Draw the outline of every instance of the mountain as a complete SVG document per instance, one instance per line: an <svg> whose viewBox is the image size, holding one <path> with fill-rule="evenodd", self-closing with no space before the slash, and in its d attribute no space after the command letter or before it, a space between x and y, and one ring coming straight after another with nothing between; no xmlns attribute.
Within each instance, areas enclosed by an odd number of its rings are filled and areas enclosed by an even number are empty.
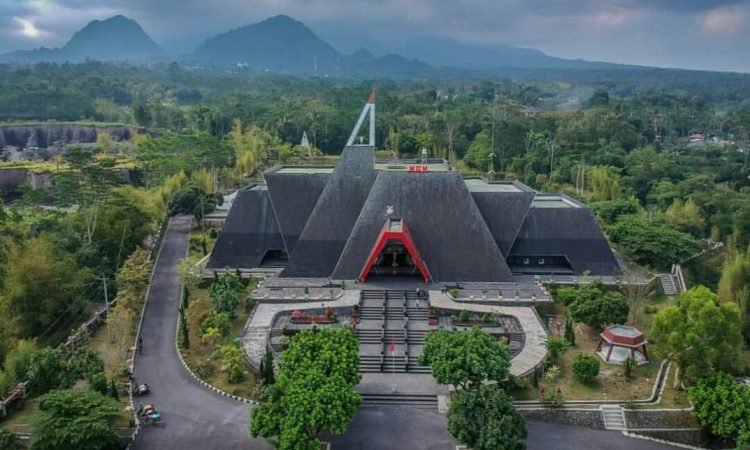
<svg viewBox="0 0 750 450"><path fill-rule="evenodd" d="M141 27L137 22L122 15L118 15L102 21L96 20L90 22L83 28L74 34L70 40L61 48L52 49L44 48L28 51L18 51L0 55L0 59L8 61L26 62L47 61L80 61L85 59L141 61L156 58L163 56L164 52Z"/></svg>
<svg viewBox="0 0 750 450"><path fill-rule="evenodd" d="M295 73L326 75L397 75L410 76L422 74L432 70L428 65L415 59L409 59L393 54L377 57L365 49L361 49L350 55L344 55L320 38L303 23L284 15L278 15L255 24L249 25L220 34L205 41L192 55L194 62L221 67L231 67L240 64L246 64L253 69Z"/></svg>
<svg viewBox="0 0 750 450"><path fill-rule="evenodd" d="M278 71L284 72L334 74L340 70L342 57L339 52L318 37L302 23L284 15L279 15L254 24L241 27L218 35L207 40L197 48L193 55L193 59L201 63L218 66L232 66L245 63L255 69Z"/></svg>

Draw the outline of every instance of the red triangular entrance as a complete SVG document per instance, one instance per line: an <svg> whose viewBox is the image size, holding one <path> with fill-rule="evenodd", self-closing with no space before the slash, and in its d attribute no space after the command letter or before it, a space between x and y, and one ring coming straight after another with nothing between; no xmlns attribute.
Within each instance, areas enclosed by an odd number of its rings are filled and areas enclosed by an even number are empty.
<svg viewBox="0 0 750 450"><path fill-rule="evenodd" d="M389 241L399 241L403 245L419 271L425 283L428 283L431 277L425 263L422 259L416 246L408 230L406 223L403 219L388 219L383 226L366 262L359 276L360 281L364 282L375 264L381 252Z"/></svg>

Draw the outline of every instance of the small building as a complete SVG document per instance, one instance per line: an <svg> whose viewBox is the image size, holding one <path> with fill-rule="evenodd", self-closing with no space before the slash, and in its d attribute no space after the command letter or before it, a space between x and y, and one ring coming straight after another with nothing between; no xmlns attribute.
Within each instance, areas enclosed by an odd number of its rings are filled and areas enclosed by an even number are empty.
<svg viewBox="0 0 750 450"><path fill-rule="evenodd" d="M622 325L615 325L607 328L600 334L600 341L597 346L597 354L606 362L613 364L624 364L628 358L632 359L636 364L644 364L648 362L647 341L641 331L634 327Z"/></svg>

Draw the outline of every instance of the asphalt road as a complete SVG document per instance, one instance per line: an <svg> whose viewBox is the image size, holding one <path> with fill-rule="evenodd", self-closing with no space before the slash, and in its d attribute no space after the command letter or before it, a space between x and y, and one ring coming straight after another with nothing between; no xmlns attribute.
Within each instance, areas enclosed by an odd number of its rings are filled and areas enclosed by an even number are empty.
<svg viewBox="0 0 750 450"><path fill-rule="evenodd" d="M360 450L455 450L456 444L447 431L447 417L432 411L402 408L363 408L358 412L347 433L329 438L333 449ZM534 422L527 422L528 435L527 446L528 450L666 450L676 448L647 441L629 438L618 432Z"/></svg>
<svg viewBox="0 0 750 450"><path fill-rule="evenodd" d="M145 403L153 403L162 414L162 425L143 427L132 448L136 450L193 450L245 449L270 450L270 446L263 441L250 439L248 435L249 407L245 404L219 395L206 389L190 377L180 362L175 345L175 339L180 292L176 268L186 254L191 220L188 216L171 219L158 257L142 325L143 352L136 357L134 376L139 383L149 383L152 389L151 395L140 399ZM435 412L401 408L361 409L346 434L331 438L334 450L454 450L456 445L446 429L446 417ZM618 433L540 423L528 423L528 449L576 450L583 449L620 450L656 450L673 448L653 443L627 438Z"/></svg>
<svg viewBox="0 0 750 450"><path fill-rule="evenodd" d="M176 217L171 220L158 257L142 325L143 352L136 357L134 375L139 383L147 382L152 388L152 395L135 400L153 403L162 414L162 423L159 427L145 426L136 438L133 449L137 450L242 449L272 449L263 440L251 440L248 436L249 407L245 404L219 395L204 388L193 380L185 370L178 357L175 342L180 291L176 268L186 255L191 217Z"/></svg>

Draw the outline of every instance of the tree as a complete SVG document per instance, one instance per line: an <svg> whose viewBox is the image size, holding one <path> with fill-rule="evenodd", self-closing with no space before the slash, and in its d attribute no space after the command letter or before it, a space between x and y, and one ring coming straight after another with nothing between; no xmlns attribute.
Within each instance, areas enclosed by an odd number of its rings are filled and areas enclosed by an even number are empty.
<svg viewBox="0 0 750 450"><path fill-rule="evenodd" d="M200 329L202 334L205 334L208 329L213 328L219 331L221 336L227 336L231 330L232 324L227 313L220 313L212 310L201 323Z"/></svg>
<svg viewBox="0 0 750 450"><path fill-rule="evenodd" d="M94 374L102 373L104 369L104 364L102 360L96 352L86 347L82 346L73 351L65 360L65 369L70 375L76 379L81 379L89 377Z"/></svg>
<svg viewBox="0 0 750 450"><path fill-rule="evenodd" d="M0 295L0 299L9 315L8 319L14 323L20 336L26 337L39 335L62 315L79 312L84 306L83 284L87 276L86 271L80 271L74 256L58 248L50 238L40 237L11 245L7 259L13 263L6 266L4 284Z"/></svg>
<svg viewBox="0 0 750 450"><path fill-rule="evenodd" d="M275 384L274 369L274 359L272 349L268 345L261 361L260 369L260 373L262 380L264 386L269 386Z"/></svg>
<svg viewBox="0 0 750 450"><path fill-rule="evenodd" d="M500 387L488 385L482 385L475 389L458 391L453 394L448 412L448 431L460 442L475 450L522 450L526 448L525 440L527 433L524 419L514 408L510 397Z"/></svg>
<svg viewBox="0 0 750 450"><path fill-rule="evenodd" d="M690 382L715 370L732 370L741 359L742 337L740 330L741 320L739 309L735 303L718 303L717 296L706 287L698 286L680 294L678 306L667 307L655 315L649 339L657 345L659 350L665 354L672 353L679 370Z"/></svg>
<svg viewBox="0 0 750 450"><path fill-rule="evenodd" d="M318 436L324 431L334 434L343 434L361 402L361 397L354 389L361 377L358 371L359 359L358 341L350 330L343 328L333 329L323 329L317 332L303 331L294 336L288 349L282 354L276 383L267 389L263 403L252 410L250 433L253 437L262 436L267 439L278 439L280 450L318 450L320 443Z"/></svg>
<svg viewBox="0 0 750 450"><path fill-rule="evenodd" d="M223 362L227 371L228 381L231 383L237 383L243 380L245 376L243 353L236 345L226 345L221 348L221 352L223 356Z"/></svg>
<svg viewBox="0 0 750 450"><path fill-rule="evenodd" d="M213 212L219 202L217 197L220 194L210 194L205 191L194 182L188 182L179 190L174 195L169 204L169 212L171 216L182 214L193 215L198 221L205 215Z"/></svg>
<svg viewBox="0 0 750 450"><path fill-rule="evenodd" d="M623 216L617 220L615 224L607 228L607 232L611 240L616 244L631 258L637 263L659 269L668 268L671 264L679 262L700 250L700 246L694 238L687 234L674 229L672 225L656 220L649 220L639 216Z"/></svg>
<svg viewBox="0 0 750 450"><path fill-rule="evenodd" d="M665 213L666 220L681 231L692 234L694 236L703 236L705 231L706 222L699 208L691 198L684 202L678 198L675 198L672 204Z"/></svg>
<svg viewBox="0 0 750 450"><path fill-rule="evenodd" d="M221 336L220 331L216 328L210 327L204 331L201 337L201 341L205 344L209 344L211 348L214 346Z"/></svg>
<svg viewBox="0 0 750 450"><path fill-rule="evenodd" d="M548 337L545 342L548 352L550 358L553 363L557 363L559 359L567 350L570 346L569 341L563 338L557 337Z"/></svg>
<svg viewBox="0 0 750 450"><path fill-rule="evenodd" d="M71 387L78 377L72 374L68 369L64 353L60 348L55 348L45 347L33 353L30 359L28 371L26 375L29 382L29 389L34 396L42 395L54 389L65 389Z"/></svg>
<svg viewBox="0 0 750 450"><path fill-rule="evenodd" d="M572 367L575 376L582 382L587 383L591 381L599 374L600 366L600 361L597 356L580 353L575 356Z"/></svg>
<svg viewBox="0 0 750 450"><path fill-rule="evenodd" d="M614 292L603 292L600 284L591 284L577 289L576 296L569 308L571 316L575 321L585 323L595 328L601 328L603 325L624 323L628 319L629 307L622 294Z"/></svg>
<svg viewBox="0 0 750 450"><path fill-rule="evenodd" d="M569 314L566 318L564 337L571 346L576 346L575 336L575 332L573 319Z"/></svg>
<svg viewBox="0 0 750 450"><path fill-rule="evenodd" d="M695 408L695 414L702 426L708 428L713 435L734 439L743 439L746 444L750 434L750 387L738 383L727 373L717 372L699 380L696 385L688 389L688 395Z"/></svg>
<svg viewBox="0 0 750 450"><path fill-rule="evenodd" d="M122 442L117 432L114 422L119 410L119 404L111 398L90 390L63 390L52 392L42 397L38 407L40 411L33 421L30 445L31 450L57 450L66 449L89 450L113 450L121 448Z"/></svg>
<svg viewBox="0 0 750 450"><path fill-rule="evenodd" d="M4 361L3 366L5 373L8 378L9 385L25 381L31 362L32 356L37 349L35 341L31 340L20 340L14 349L9 352ZM4 394L5 389L0 388L0 395Z"/></svg>
<svg viewBox="0 0 750 450"><path fill-rule="evenodd" d="M240 295L243 289L239 276L230 272L226 272L221 276L210 286L209 291L213 303L214 311L227 314L232 319L236 318L236 311L240 301Z"/></svg>
<svg viewBox="0 0 750 450"><path fill-rule="evenodd" d="M510 359L507 347L489 334L476 327L470 330L461 332L449 332L444 330L428 334L425 346L419 358L419 364L431 367L433 375L439 384L449 384L457 388L470 389L475 387L487 380L501 382L505 380L509 373Z"/></svg>

